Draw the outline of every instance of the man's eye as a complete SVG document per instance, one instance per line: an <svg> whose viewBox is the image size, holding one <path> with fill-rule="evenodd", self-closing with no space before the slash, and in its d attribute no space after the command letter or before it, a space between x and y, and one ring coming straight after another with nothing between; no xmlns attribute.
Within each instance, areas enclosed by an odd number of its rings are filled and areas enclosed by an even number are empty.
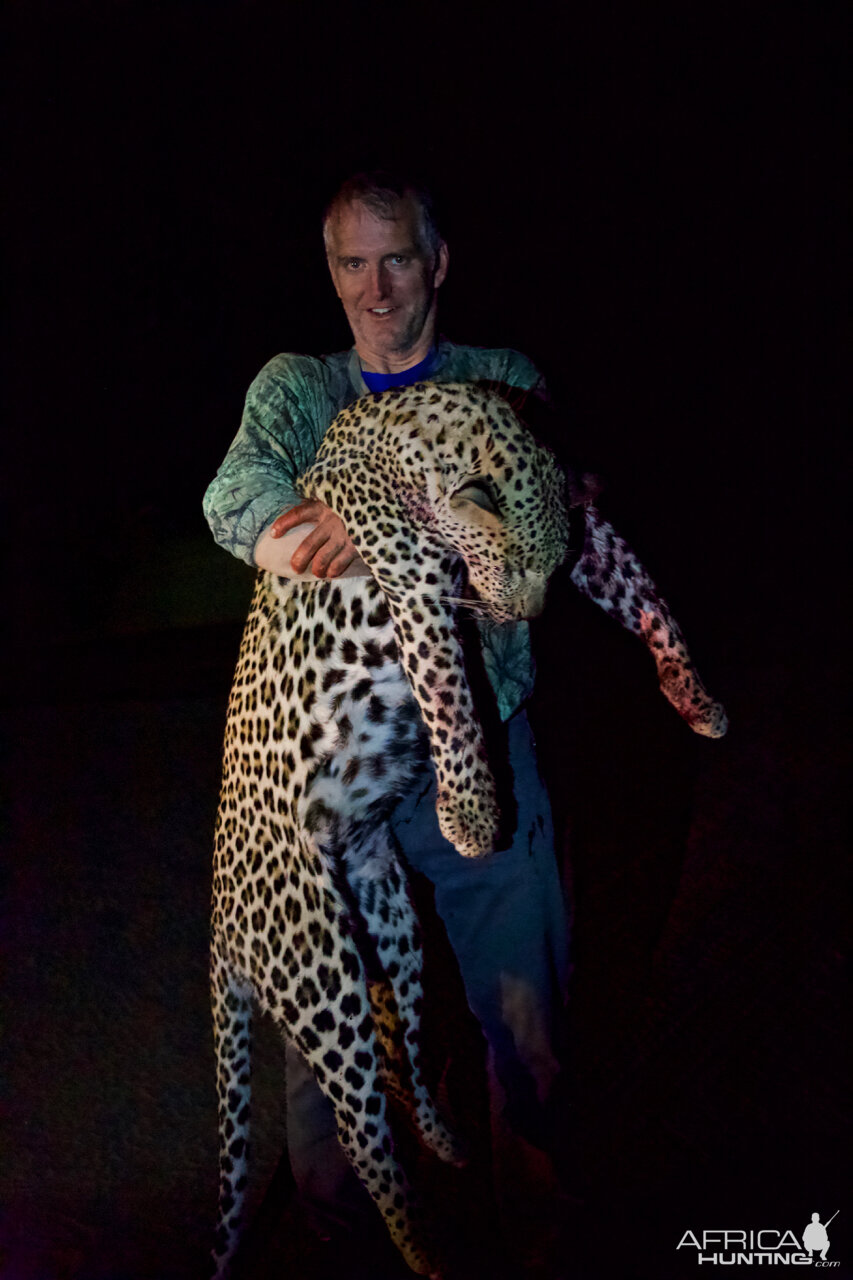
<svg viewBox="0 0 853 1280"><path fill-rule="evenodd" d="M354 258L346 261L346 266L348 270L357 270L361 265L361 259Z"/></svg>
<svg viewBox="0 0 853 1280"><path fill-rule="evenodd" d="M408 255L393 255L390 260L392 265L397 266L401 266L406 265L409 261Z"/></svg>

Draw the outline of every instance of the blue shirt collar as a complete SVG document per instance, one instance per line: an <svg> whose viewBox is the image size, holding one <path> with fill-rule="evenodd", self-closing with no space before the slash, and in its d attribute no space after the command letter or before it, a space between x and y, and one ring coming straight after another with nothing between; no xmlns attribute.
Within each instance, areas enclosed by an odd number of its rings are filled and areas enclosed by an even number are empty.
<svg viewBox="0 0 853 1280"><path fill-rule="evenodd" d="M408 369L398 373L383 374L361 369L361 375L366 385L371 392L380 392L393 387L402 387L409 386L429 378L437 361L437 347L432 347L424 360Z"/></svg>

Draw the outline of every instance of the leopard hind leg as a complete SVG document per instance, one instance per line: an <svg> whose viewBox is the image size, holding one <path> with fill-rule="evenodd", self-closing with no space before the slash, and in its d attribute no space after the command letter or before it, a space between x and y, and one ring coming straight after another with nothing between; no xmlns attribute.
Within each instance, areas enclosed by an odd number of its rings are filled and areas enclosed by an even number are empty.
<svg viewBox="0 0 853 1280"><path fill-rule="evenodd" d="M382 1052L377 1039L365 968L353 937L346 934L339 937L334 966L325 966L329 973L305 974L294 989L266 992L262 1002L283 1035L292 1040L308 1063L319 1086L333 1108L339 1142L356 1173L380 1210L391 1238L413 1272L439 1279L441 1272L428 1242L431 1236L421 1204L396 1156L385 1092ZM333 985L324 990L324 979Z"/></svg>
<svg viewBox="0 0 853 1280"><path fill-rule="evenodd" d="M420 1014L423 997L423 955L420 925L411 899L408 883L389 825L371 827L366 839L351 831L346 859L350 883L357 899L358 911L369 938L376 965L368 985L371 1004L385 1058L387 1088L404 1107L425 1146L443 1161L459 1166L467 1164L467 1154L440 1114L423 1078Z"/></svg>

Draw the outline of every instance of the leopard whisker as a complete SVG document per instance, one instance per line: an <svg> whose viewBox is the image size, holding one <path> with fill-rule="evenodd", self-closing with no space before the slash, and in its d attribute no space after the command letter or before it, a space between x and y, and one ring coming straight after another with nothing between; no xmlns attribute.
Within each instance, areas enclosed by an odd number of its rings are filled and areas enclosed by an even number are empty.
<svg viewBox="0 0 853 1280"><path fill-rule="evenodd" d="M462 597L440 596L436 598L441 603L453 606L466 608L474 612L488 612L490 606L486 602L475 599Z"/></svg>

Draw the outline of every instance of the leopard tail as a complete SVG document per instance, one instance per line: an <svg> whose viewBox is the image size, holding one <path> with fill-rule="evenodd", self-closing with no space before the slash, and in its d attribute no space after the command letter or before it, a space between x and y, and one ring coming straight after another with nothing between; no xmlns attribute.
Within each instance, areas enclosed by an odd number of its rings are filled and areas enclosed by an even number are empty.
<svg viewBox="0 0 853 1280"><path fill-rule="evenodd" d="M235 981L228 965L222 960L213 946L211 962L211 992L216 1060L219 1127L219 1193L217 1226L212 1253L213 1274L216 1280L224 1280L228 1276L243 1225L248 1177L251 1080L251 1004L248 992Z"/></svg>

